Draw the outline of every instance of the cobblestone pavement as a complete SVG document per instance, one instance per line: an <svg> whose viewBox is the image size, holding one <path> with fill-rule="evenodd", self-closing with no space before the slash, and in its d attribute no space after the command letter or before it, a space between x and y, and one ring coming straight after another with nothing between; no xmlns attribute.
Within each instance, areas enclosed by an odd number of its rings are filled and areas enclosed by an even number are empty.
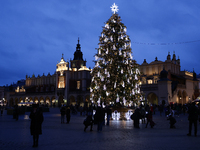
<svg viewBox="0 0 200 150"><path fill-rule="evenodd" d="M42 149L55 150L60 149L81 150L97 150L112 149L117 150L121 149L126 150L134 149L139 150L170 150L175 149L177 150L200 149L200 133L199 131L200 125L198 125L198 130L197 137L194 137L194 134L190 137L187 136L188 130L188 124L187 115L182 114L178 117L175 117L177 121L176 125L176 129L169 129L169 122L164 116L160 116L157 111L153 118L156 124L154 128L145 128L145 124L140 124L140 129L133 128L133 121L111 121L110 126L104 126L102 132L97 132L97 127L95 124L92 132L90 132L88 128L86 132L83 131L84 128L83 121L85 117L78 115L72 115L71 120L69 124L60 124L60 114L58 108L50 108L50 112L44 112L44 121L42 127L43 133L39 138L39 146L36 148L32 148L32 137L30 134L30 121L28 118L29 113L20 116L18 121L13 120L11 115L7 115L5 110L3 116L0 116L0 150L17 150Z"/></svg>

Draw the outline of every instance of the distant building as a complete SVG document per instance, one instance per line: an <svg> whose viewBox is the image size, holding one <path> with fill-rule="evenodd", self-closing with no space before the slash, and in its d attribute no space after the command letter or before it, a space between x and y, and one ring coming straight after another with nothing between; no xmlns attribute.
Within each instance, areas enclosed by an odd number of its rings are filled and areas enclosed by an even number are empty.
<svg viewBox="0 0 200 150"><path fill-rule="evenodd" d="M83 60L83 56L80 45L78 39L78 43L74 55L74 59L69 62L64 60L63 54L60 61L56 66L56 72L52 75L48 74L46 77L44 74L42 76L38 75L37 77L33 74L31 77L26 75L26 80L22 80L13 85L6 88L7 92L3 95L9 106L15 105L21 102L34 102L51 106L72 105L78 104L82 106L90 104L90 90L89 90L91 79L90 71L92 70L86 67L86 60ZM165 61L159 61L156 56L156 60L148 64L145 58L143 63L139 67L141 74L141 92L143 92L146 101L150 104L162 104L179 103L184 104L189 102L195 99L199 96L200 82L200 77L196 76L196 72L180 71L180 58L176 59L176 56L174 52L172 59L169 52Z"/></svg>
<svg viewBox="0 0 200 150"><path fill-rule="evenodd" d="M74 55L74 59L69 62L64 60L63 54L60 62L56 66L56 72L52 75L48 74L46 77L44 74L42 76L38 75L37 78L34 74L30 77L26 76L25 84L20 86L20 85L13 88L9 90L9 93L6 98L10 106L16 105L21 102L34 102L42 104L53 106L70 105L70 104L74 105L77 104L82 106L89 103L89 97L90 93L89 89L91 78L90 74L90 70L86 66L86 60L83 60L83 56L80 45L78 39L78 43Z"/></svg>
<svg viewBox="0 0 200 150"><path fill-rule="evenodd" d="M180 71L180 58L176 59L176 56L174 52L172 59L170 53L169 53L166 60L163 62L164 61L159 61L156 56L156 60L148 64L145 59L143 63L139 66L140 71L142 72L141 81L141 90L145 95L146 101L152 104L160 104L179 103L184 104L190 102L190 101L195 99L199 94L199 82L196 78L196 73L192 72L184 71Z"/></svg>

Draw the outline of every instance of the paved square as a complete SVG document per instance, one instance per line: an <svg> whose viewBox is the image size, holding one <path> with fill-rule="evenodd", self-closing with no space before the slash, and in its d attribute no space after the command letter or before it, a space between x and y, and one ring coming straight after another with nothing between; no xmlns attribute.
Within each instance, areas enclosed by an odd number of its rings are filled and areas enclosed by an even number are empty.
<svg viewBox="0 0 200 150"><path fill-rule="evenodd" d="M88 128L86 132L83 131L84 129L83 121L85 117L78 115L72 115L71 120L69 124L61 124L60 113L59 108L50 108L50 112L44 112L44 121L42 127L43 133L39 138L39 146L36 148L32 148L32 137L30 134L30 121L28 118L29 113L20 116L18 121L14 120L11 115L7 115L5 110L3 116L0 116L0 150L13 150L43 149L53 150L61 149L76 150L102 150L106 149L121 150L119 149L128 150L171 150L175 149L177 150L200 149L200 126L198 123L198 132L195 138L193 133L191 137L187 137L188 129L188 125L187 114L185 115L182 114L178 117L176 116L177 123L175 125L177 129L169 129L169 122L164 116L160 116L158 112L154 115L153 114L153 119L156 124L153 129L149 127L145 129L145 124L140 124L140 129L133 128L133 121L111 121L110 126L103 126L103 131L99 133L95 124L91 133Z"/></svg>

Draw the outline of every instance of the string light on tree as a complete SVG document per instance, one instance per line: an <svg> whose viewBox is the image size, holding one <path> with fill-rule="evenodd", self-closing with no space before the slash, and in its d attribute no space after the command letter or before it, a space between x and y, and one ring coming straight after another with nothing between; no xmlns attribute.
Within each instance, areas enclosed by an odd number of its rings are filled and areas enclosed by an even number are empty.
<svg viewBox="0 0 200 150"><path fill-rule="evenodd" d="M121 21L121 17L115 12L118 12L118 6L114 3L111 8L113 13L107 22L106 22L100 37L99 38L99 48L97 48L97 52L95 56L95 66L91 72L92 79L90 87L91 91L91 98L94 102L104 104L125 104L125 103L129 104L135 102L140 97L140 93L135 91L140 91L136 85L139 84L139 80L140 72L137 71L138 67L136 61L132 60L132 55L131 42L129 37L127 34L127 28Z"/></svg>

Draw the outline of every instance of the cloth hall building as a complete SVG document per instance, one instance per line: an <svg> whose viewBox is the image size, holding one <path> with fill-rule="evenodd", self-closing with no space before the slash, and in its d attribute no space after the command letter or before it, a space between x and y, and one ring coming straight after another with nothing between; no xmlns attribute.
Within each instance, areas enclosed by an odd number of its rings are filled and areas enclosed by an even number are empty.
<svg viewBox="0 0 200 150"><path fill-rule="evenodd" d="M26 76L25 85L17 86L12 92L10 91L7 95L7 99L10 106L16 105L21 102L34 102L42 104L47 104L50 106L60 106L61 104L68 105L72 104L72 105L76 104L83 105L89 101L89 97L90 93L89 89L91 78L90 73L90 69L86 67L86 60L83 60L83 54L81 51L81 47L78 39L78 43L74 55L74 59L69 62L64 60L63 54L60 62L56 66L56 72L52 75L48 74L46 77L44 74L42 76L38 75L37 77L34 75L31 77Z"/></svg>
<svg viewBox="0 0 200 150"><path fill-rule="evenodd" d="M47 104L50 106L59 106L63 104L68 105L72 104L73 105L77 104L82 106L90 104L90 91L89 89L91 80L90 69L86 67L86 60L83 60L83 54L78 40L73 60L65 61L63 55L60 61L56 66L56 72L52 75L48 74L46 77L45 75L39 76L32 75L32 77L26 76L26 79L23 85L20 85L10 89L4 95L8 105L11 106L15 105L21 102L34 102L42 104ZM172 59L169 52L165 61L159 61L156 56L155 61L150 62L152 63L147 63L145 58L143 63L139 67L141 74L140 83L142 91L145 97L145 102L152 104L160 104L179 103L184 104L195 99L199 96L199 82L196 78L196 72L180 71L180 58L176 59L176 56L174 52Z"/></svg>

